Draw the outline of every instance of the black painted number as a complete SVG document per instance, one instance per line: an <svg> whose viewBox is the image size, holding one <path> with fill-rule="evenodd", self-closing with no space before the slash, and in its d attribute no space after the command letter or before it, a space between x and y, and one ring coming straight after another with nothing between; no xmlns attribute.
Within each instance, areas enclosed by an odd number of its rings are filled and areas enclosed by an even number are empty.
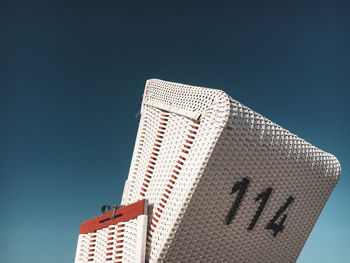
<svg viewBox="0 0 350 263"><path fill-rule="evenodd" d="M272 188L270 187L263 192L258 195L255 200L256 201L262 200L255 215L254 216L248 228L248 230L253 230L254 227L262 213L263 209L264 209L269 198L271 194L272 190Z"/></svg>
<svg viewBox="0 0 350 263"><path fill-rule="evenodd" d="M226 217L226 225L230 224L234 218L237 213L237 212L245 193L246 192L250 182L249 179L245 178L243 178L243 180L235 183L231 191L231 195L238 191L237 197L236 198L231 208Z"/></svg>
<svg viewBox="0 0 350 263"><path fill-rule="evenodd" d="M238 192L235 200L225 219L225 224L228 225L233 221L239 209L240 205L249 186L250 182L249 178L243 178L242 180L235 183L232 188L230 195L232 195ZM283 225L287 217L287 214L282 215L287 208L294 200L293 196L289 196L287 200L279 209L276 213L274 217L269 221L265 228L273 231L273 237L276 237L278 233L284 230L285 226ZM249 231L253 230L259 219L270 197L273 190L270 186L262 192L257 195L255 202L260 201L260 204L252 220L247 229ZM278 223L275 222L281 217L282 217Z"/></svg>
<svg viewBox="0 0 350 263"><path fill-rule="evenodd" d="M284 223L288 215L284 214L279 223L276 223L276 221L282 214L287 208L294 200L294 199L291 195L287 200L285 204L281 207L280 208L275 215L268 224L267 223L266 229L270 229L273 231L273 235L274 237L277 236L278 233L283 231L284 227L283 223Z"/></svg>

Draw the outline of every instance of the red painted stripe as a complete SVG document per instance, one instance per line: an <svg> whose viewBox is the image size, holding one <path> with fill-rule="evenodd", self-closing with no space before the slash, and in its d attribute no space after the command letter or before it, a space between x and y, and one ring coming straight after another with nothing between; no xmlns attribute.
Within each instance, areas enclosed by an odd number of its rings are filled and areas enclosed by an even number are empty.
<svg viewBox="0 0 350 263"><path fill-rule="evenodd" d="M136 218L140 215L145 214L144 207L145 203L145 200L141 200L139 201L134 203L127 206L122 207L116 210L115 215L123 214L121 216L114 219L115 220L110 220L100 223L102 221L109 218L113 215L113 211L111 211L107 213L89 220L82 223L81 226L80 230L80 234L84 234L98 230L109 226L110 225L114 225L120 222L121 222Z"/></svg>

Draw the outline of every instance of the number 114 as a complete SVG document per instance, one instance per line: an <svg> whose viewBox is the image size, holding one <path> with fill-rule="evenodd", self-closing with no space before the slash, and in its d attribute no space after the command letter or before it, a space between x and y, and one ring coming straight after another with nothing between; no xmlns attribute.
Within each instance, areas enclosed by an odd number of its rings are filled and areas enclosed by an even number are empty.
<svg viewBox="0 0 350 263"><path fill-rule="evenodd" d="M233 221L237 213L241 203L248 188L251 181L247 178L243 178L242 180L235 183L232 188L230 195L234 195L237 191L237 196L234 202L225 219L225 224L228 225ZM267 224L265 228L273 231L273 237L276 237L279 232L283 232L285 226L283 225L287 217L287 214L282 215L287 208L294 200L293 196L289 196L287 200L279 209L271 220ZM262 192L259 193L255 199L256 202L261 200L260 204L252 220L247 229L249 231L253 230L261 215L268 201L273 190L270 186ZM278 223L275 222L281 217L282 217Z"/></svg>

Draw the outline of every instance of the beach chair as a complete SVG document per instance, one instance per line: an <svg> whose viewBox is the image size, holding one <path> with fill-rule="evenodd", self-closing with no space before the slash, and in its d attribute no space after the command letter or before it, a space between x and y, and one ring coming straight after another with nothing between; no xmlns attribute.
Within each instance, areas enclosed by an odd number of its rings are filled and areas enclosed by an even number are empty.
<svg viewBox="0 0 350 263"><path fill-rule="evenodd" d="M334 156L317 148L230 97L224 91L151 79L146 82L142 104L140 121L129 173L123 193L121 207L113 212L127 216L112 217L110 212L95 220L95 227L80 232L75 262L186 262L295 262L315 224L340 175L340 164ZM89 251L90 243L95 244L93 252ZM138 206L137 213L130 208Z"/></svg>

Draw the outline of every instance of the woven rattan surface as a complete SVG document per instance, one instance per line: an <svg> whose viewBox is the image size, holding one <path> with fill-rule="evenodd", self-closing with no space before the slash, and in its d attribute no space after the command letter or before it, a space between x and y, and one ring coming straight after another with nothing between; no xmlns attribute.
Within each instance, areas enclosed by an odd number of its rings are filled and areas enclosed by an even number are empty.
<svg viewBox="0 0 350 263"><path fill-rule="evenodd" d="M148 237L146 261L153 262L295 262L321 211L340 175L340 165L335 157L313 146L231 98L222 91L174 83L153 79L146 82L141 118L128 179L123 196L123 204L128 204L145 197L153 207Z"/></svg>

